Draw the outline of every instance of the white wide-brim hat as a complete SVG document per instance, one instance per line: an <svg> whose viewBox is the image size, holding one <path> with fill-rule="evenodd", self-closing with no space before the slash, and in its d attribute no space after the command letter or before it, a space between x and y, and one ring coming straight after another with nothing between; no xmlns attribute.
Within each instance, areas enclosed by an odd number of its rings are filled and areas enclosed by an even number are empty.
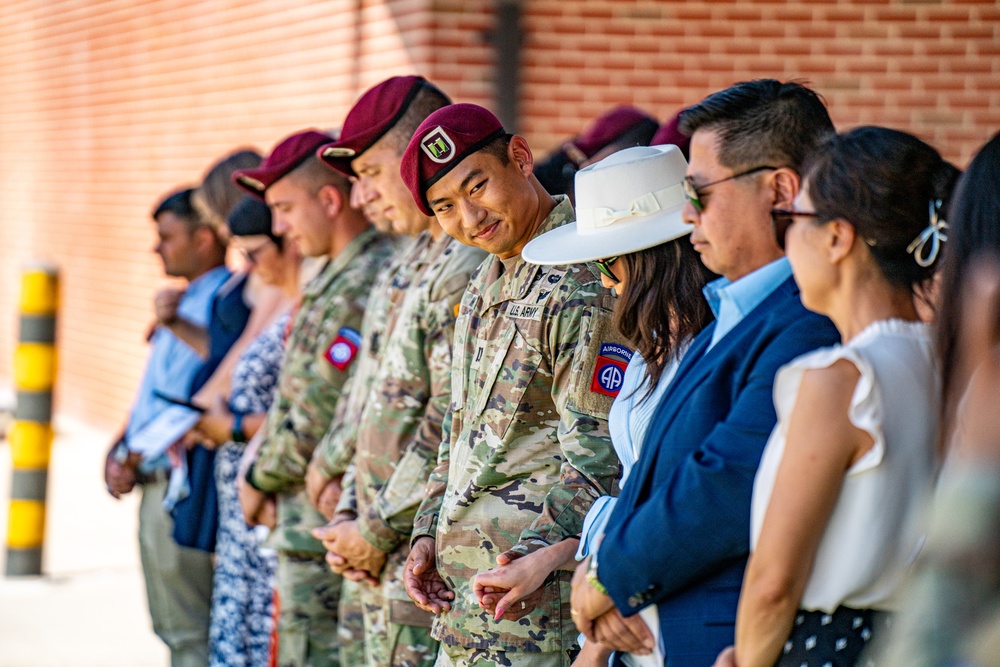
<svg viewBox="0 0 1000 667"><path fill-rule="evenodd" d="M688 235L694 227L683 221L681 212L686 200L682 184L688 165L679 148L673 145L631 147L615 153L600 161L577 172L575 181L576 203L576 221L540 235L526 244L520 256L528 263L545 265L559 265L614 257L652 247Z"/></svg>

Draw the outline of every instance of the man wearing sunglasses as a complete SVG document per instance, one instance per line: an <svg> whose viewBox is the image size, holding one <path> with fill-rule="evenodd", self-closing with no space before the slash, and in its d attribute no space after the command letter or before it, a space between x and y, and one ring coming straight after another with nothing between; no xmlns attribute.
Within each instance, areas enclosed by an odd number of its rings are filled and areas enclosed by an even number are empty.
<svg viewBox="0 0 1000 667"><path fill-rule="evenodd" d="M828 320L803 309L789 266L775 239L770 214L772 208L789 208L800 186L798 170L806 153L834 129L820 97L800 84L756 79L714 94L681 114L681 128L692 137L685 190L688 199L683 218L695 226L690 239L706 266L722 276L704 289L716 318L692 343L651 422L640 457L616 507L600 549L574 587L573 607L582 628L615 606L624 617L657 603L665 654L671 666L708 665L733 638L738 597L748 555L751 490L757 465L776 418L771 396L775 373L781 366L809 350L838 342L837 332Z"/></svg>

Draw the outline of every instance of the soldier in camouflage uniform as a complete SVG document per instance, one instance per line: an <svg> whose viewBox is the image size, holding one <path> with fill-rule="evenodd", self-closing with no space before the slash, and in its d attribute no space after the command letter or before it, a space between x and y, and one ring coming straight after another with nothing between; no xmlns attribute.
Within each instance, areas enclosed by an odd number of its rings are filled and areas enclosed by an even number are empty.
<svg viewBox="0 0 1000 667"><path fill-rule="evenodd" d="M321 533L339 568L366 572L378 586L364 585L361 591L364 607L367 666L431 667L437 655L437 641L430 636L432 615L416 607L405 592L402 579L414 514L422 499L425 482L436 462L442 422L451 394L451 350L456 309L472 272L486 256L482 251L461 244L444 234L434 218L419 211L399 176L400 157L415 129L431 112L449 103L445 96L419 76L391 78L368 91L348 114L340 140L324 151L331 166L358 179L387 210L396 232L417 236L404 261L409 270L392 284L393 304L384 333L380 364L367 396L355 433L356 456L336 520Z"/></svg>
<svg viewBox="0 0 1000 667"><path fill-rule="evenodd" d="M621 343L612 325L612 298L587 265L544 267L524 263L519 251L534 236L570 222L575 217L567 199L549 197L532 174L532 154L523 138L506 134L496 117L481 107L463 104L444 108L427 118L415 134L403 158L402 175L422 211L434 212L445 231L466 244L478 246L493 254L473 275L457 316L451 405L445 420L439 457L415 521L412 548L404 576L407 591L421 606L438 614L433 633L442 643L437 665L568 665L576 647L576 632L569 614L570 572L560 570L512 610L498 609L496 618L478 605L472 588L475 574L495 567L499 556L514 558L580 534L585 514L596 496L613 492L619 465L609 439L606 418L614 394L597 383L595 372L602 343Z"/></svg>
<svg viewBox="0 0 1000 667"><path fill-rule="evenodd" d="M263 494L277 494L277 523L270 540L279 553L277 585L280 602L278 629L278 663L283 667L338 665L337 610L341 581L324 565L322 545L309 534L310 529L323 524L323 518L309 503L303 488L306 468L316 446L331 421L360 343L357 332L376 271L391 252L391 244L370 227L359 212L348 207L350 184L324 167L314 154L317 147L331 140L330 136L309 130L284 139L258 169L236 172L236 181L253 194L264 197L273 212L274 231L297 245L304 256L328 257L318 275L306 285L287 340L276 398L267 416L261 447L244 480L256 493L242 487L241 499L248 514L256 513L251 501Z"/></svg>

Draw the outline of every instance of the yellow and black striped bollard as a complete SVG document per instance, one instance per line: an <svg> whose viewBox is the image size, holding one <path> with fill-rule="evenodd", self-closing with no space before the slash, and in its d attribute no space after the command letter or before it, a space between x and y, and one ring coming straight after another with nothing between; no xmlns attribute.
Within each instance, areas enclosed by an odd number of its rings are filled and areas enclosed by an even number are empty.
<svg viewBox="0 0 1000 667"><path fill-rule="evenodd" d="M58 296L58 275L55 267L46 263L26 267L22 281L20 331L14 366L17 401L13 423L9 433L12 453L13 475L8 520L6 572L8 576L41 575L42 555L45 527L45 506L47 477L53 434L51 424L53 387L56 371L55 331Z"/></svg>

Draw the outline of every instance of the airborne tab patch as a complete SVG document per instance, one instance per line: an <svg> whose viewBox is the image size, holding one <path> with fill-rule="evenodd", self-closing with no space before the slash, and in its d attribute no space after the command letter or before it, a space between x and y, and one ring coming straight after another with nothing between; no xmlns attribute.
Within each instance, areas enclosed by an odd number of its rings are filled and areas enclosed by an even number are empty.
<svg viewBox="0 0 1000 667"><path fill-rule="evenodd" d="M352 328L344 327L339 330L338 334L324 355L328 362L339 370L344 372L356 356L361 344L362 339L358 331Z"/></svg>
<svg viewBox="0 0 1000 667"><path fill-rule="evenodd" d="M632 357L632 351L622 345L614 343L601 343L599 353L596 359L590 388L591 392L602 394L616 398L623 384L625 370Z"/></svg>

